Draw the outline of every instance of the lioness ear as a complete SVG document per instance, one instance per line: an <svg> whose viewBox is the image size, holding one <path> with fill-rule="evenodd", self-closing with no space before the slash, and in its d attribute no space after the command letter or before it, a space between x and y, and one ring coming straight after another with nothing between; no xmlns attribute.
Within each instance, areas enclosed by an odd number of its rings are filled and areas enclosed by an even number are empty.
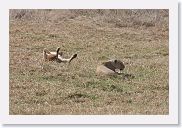
<svg viewBox="0 0 182 128"><path fill-rule="evenodd" d="M117 63L117 60L114 60L114 63Z"/></svg>

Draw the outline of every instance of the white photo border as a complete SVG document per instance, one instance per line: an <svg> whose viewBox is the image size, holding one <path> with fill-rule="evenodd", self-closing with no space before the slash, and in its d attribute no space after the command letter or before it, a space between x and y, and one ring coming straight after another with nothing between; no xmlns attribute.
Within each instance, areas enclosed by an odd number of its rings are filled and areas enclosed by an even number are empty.
<svg viewBox="0 0 182 128"><path fill-rule="evenodd" d="M3 124L178 124L178 4L176 0L129 0L121 1L123 0L8 0L1 3L0 8L1 8L0 15L0 56L1 60L0 67L0 120ZM169 115L9 115L9 9L169 9Z"/></svg>

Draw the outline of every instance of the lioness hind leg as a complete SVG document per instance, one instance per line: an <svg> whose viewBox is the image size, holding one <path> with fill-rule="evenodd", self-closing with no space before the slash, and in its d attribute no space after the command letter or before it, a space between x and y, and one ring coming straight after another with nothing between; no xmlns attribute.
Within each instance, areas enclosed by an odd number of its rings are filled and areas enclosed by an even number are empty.
<svg viewBox="0 0 182 128"><path fill-rule="evenodd" d="M77 57L77 54L74 54L69 60L68 62L70 63L73 59Z"/></svg>

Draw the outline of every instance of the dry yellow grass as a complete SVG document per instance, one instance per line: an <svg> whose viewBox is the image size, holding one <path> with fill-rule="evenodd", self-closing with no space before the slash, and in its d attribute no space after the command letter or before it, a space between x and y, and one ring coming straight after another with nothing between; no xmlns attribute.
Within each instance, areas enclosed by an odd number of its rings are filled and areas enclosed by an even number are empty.
<svg viewBox="0 0 182 128"><path fill-rule="evenodd" d="M169 114L168 102L169 98L168 71L168 59L169 55L168 46L168 10L10 10L10 46L10 84L9 89L10 95L9 114L33 115L44 114L52 115L65 114L148 114ZM124 61L126 67L123 75L115 76L97 76L95 72L97 65L101 62L112 58L116 58ZM78 52L78 58L74 60L70 65L51 62L42 63L42 52L43 48L47 48L53 51L58 47L62 47L60 51L63 51L66 57Z"/></svg>

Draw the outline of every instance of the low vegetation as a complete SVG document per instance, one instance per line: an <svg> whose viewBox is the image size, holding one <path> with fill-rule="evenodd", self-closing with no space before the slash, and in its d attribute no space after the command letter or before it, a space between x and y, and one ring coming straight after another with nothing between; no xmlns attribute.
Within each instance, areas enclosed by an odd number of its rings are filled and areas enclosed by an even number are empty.
<svg viewBox="0 0 182 128"><path fill-rule="evenodd" d="M159 114L157 115L169 114L169 89L168 78L169 48L168 10L52 10L10 10L9 49L10 60L9 63L10 70L9 97L9 114L18 115L48 115L77 114L87 115L100 114L115 114L119 115L142 114L147 115ZM122 75L112 76L100 76L95 73L97 65L102 62L113 58L121 60L125 63L125 68ZM44 48L55 51L57 47L60 47L64 57L68 57L73 54L78 53L77 59L74 59L70 65L53 62L43 62L43 57L42 53Z"/></svg>

